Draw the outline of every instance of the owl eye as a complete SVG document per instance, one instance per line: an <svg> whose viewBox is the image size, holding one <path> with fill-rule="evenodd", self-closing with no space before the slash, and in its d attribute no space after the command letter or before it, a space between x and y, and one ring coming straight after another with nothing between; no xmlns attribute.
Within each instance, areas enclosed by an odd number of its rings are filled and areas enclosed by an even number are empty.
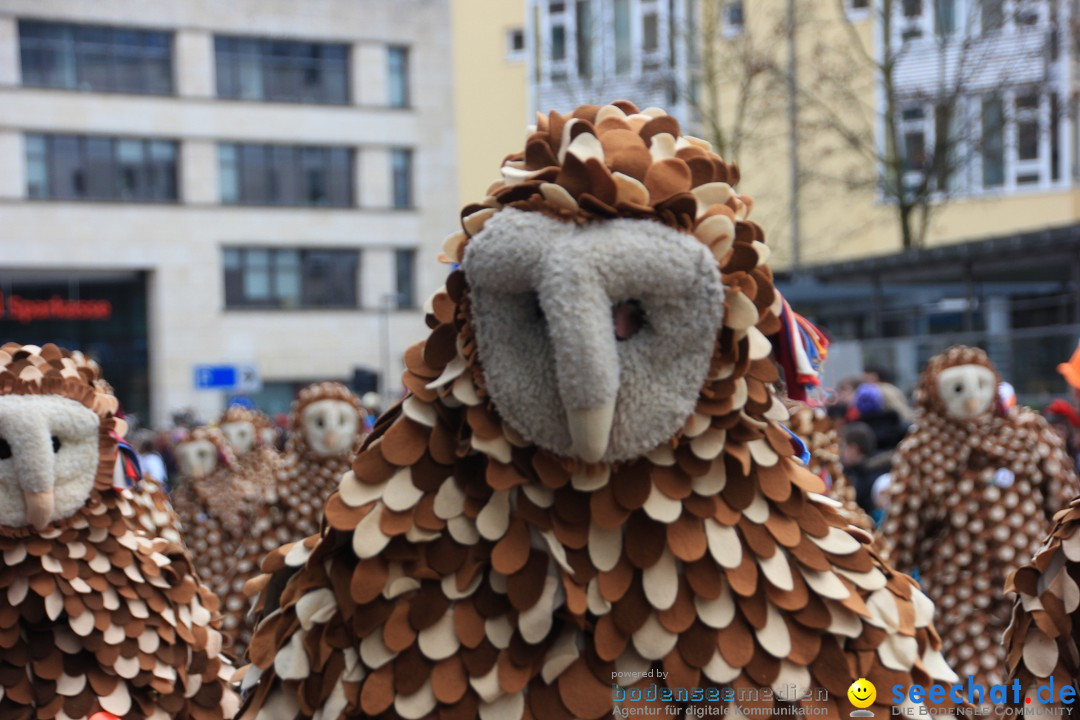
<svg viewBox="0 0 1080 720"><path fill-rule="evenodd" d="M529 309L532 319L542 324L546 324L546 317L539 300L539 295L535 292L530 295Z"/></svg>
<svg viewBox="0 0 1080 720"><path fill-rule="evenodd" d="M963 392L964 388L963 384L961 383L957 383L954 387L954 389L955 393L959 394Z"/></svg>
<svg viewBox="0 0 1080 720"><path fill-rule="evenodd" d="M634 299L628 299L612 306L612 315L614 328L617 341L623 341L628 340L638 333L645 324L646 316L644 309L640 300Z"/></svg>
<svg viewBox="0 0 1080 720"><path fill-rule="evenodd" d="M61 442L57 436L51 436L52 447L54 453L58 453L61 447Z"/></svg>
<svg viewBox="0 0 1080 720"><path fill-rule="evenodd" d="M342 412L340 416L340 425L344 425L348 423L348 417L347 413L343 412Z"/></svg>
<svg viewBox="0 0 1080 720"><path fill-rule="evenodd" d="M8 442L5 438L0 438L0 460L4 460L12 458L12 450Z"/></svg>

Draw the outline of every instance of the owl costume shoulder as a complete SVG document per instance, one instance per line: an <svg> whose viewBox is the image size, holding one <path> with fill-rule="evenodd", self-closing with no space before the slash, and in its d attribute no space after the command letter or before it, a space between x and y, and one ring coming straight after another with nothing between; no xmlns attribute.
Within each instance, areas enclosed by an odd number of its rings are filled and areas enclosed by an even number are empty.
<svg viewBox="0 0 1080 720"><path fill-rule="evenodd" d="M539 117L523 152L509 157L485 201L462 212L462 231L447 239L444 259L461 265L426 306L430 336L405 352L407 398L383 415L327 505L322 533L268 555L252 589L261 615L245 672L246 718L601 718L653 685L658 670L666 674L651 705L699 706L724 702L729 689L742 707L766 715L791 703L820 706L833 717L851 711L844 692L861 675L881 687L955 678L938 651L932 605L911 580L885 566L869 547L869 535L849 527L817 477L796 462L767 336L779 330L777 295L760 227L748 220L751 200L732 189L739 173L662 112L622 103ZM887 717L883 696L872 712Z"/></svg>
<svg viewBox="0 0 1080 720"><path fill-rule="evenodd" d="M117 414L117 400L100 380L100 369L82 355L51 346L7 344L0 348L0 664L0 717L82 719L103 712L122 718L169 718L216 719L233 716L238 701L224 680L233 672L222 653L216 597L198 580L184 547L148 532L158 521L145 515L154 502L141 502L139 485L129 486L118 447L127 428Z"/></svg>
<svg viewBox="0 0 1080 720"><path fill-rule="evenodd" d="M1037 552L1055 512L1080 490L1056 434L1039 415L1025 408L1006 413L997 403L998 374L983 350L957 345L930 360L916 390L916 421L894 455L887 516L882 527L882 541L890 550L890 560L901 570L918 569L923 586L938 608L937 623L947 657L960 673L974 675L979 683L1002 683L1005 676L1005 654L998 638L1004 630L1011 604L1002 591L1008 574Z"/></svg>

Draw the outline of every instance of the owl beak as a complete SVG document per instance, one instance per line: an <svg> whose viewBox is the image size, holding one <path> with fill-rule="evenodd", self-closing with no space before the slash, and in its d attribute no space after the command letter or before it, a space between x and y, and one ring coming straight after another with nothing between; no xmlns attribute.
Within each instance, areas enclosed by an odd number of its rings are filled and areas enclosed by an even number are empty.
<svg viewBox="0 0 1080 720"><path fill-rule="evenodd" d="M336 449L338 445L338 439L337 434L332 432L326 434L323 439L323 444L326 450L329 451Z"/></svg>
<svg viewBox="0 0 1080 720"><path fill-rule="evenodd" d="M979 409L978 399L970 397L965 400L965 408L969 415L973 415L977 413Z"/></svg>
<svg viewBox="0 0 1080 720"><path fill-rule="evenodd" d="M54 491L52 489L40 492L23 491L27 512L27 520L38 530L44 529L50 522L54 513L55 503Z"/></svg>
<svg viewBox="0 0 1080 720"><path fill-rule="evenodd" d="M568 427L571 437L575 454L584 461L590 463L598 462L605 454L608 448L615 406L615 401L611 400L598 407L567 410Z"/></svg>

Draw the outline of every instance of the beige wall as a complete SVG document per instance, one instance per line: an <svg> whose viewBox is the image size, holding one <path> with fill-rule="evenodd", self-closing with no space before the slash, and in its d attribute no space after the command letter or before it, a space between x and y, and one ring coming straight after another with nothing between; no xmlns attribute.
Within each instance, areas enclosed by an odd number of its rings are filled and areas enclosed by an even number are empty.
<svg viewBox="0 0 1080 720"><path fill-rule="evenodd" d="M855 48L852 33L873 53L876 28L870 15L855 16L849 26L840 14L840 3L798 0L798 72L800 87L814 99L800 106L799 158L803 177L800 185L801 261L810 265L901 251L901 235L895 208L882 200L871 184L874 162L854 151L835 134L822 129L830 113L843 112L849 126L871 130L875 121L875 75ZM718 53L733 75L729 82L721 83L719 117L729 135L739 130L736 110L742 101L748 109L742 130L744 141L737 158L743 174L739 189L755 198L752 218L764 227L776 270L788 268L791 262L790 141L787 120L787 91L782 77L759 77L748 94L740 81L747 65L738 45L720 36ZM934 210L928 234L929 246L964 241L1076 222L1080 217L1077 193L1071 190L1023 191L1006 194L954 197ZM787 46L778 32L785 20L786 0L766 0L746 4L748 30L758 56L772 59L780 70L787 71ZM823 85L814 81L817 71L843 78L843 84Z"/></svg>
<svg viewBox="0 0 1080 720"><path fill-rule="evenodd" d="M0 166L0 269L139 269L150 272L150 358L154 421L164 422L172 410L192 406L211 419L220 411L223 395L192 388L193 365L208 363L256 363L266 381L349 377L356 366L381 370L382 298L395 289L394 248L417 247L417 301L422 304L443 281L448 269L436 261L442 239L457 227L458 199L446 191L457 179L450 68L449 0L396 0L392 3L321 0L318 5L287 0L192 0L147 4L103 0L92 4L50 0L7 0L0 9ZM164 28L175 31L176 97L152 97L18 87L16 20L19 16ZM181 202L175 205L26 201L23 135L27 131L148 135L180 140ZM354 104L343 107L214 100L212 37L215 31L350 43ZM227 207L218 204L217 142L229 140L347 145L356 148L360 208L328 209ZM228 244L358 248L361 252L361 310L276 312L225 310L220 248ZM386 44L410 46L412 109L386 108ZM390 146L414 147L415 210L390 210ZM426 333L420 311L390 312L391 388L400 388L400 355Z"/></svg>
<svg viewBox="0 0 1080 720"><path fill-rule="evenodd" d="M528 116L528 92L527 63L523 52L518 59L508 57L508 34L511 29L525 27L525 0L454 0L452 22L454 42L454 113L458 135L458 198L460 206L482 200L489 185L498 178L501 161L507 154L523 150L527 125L535 121Z"/></svg>

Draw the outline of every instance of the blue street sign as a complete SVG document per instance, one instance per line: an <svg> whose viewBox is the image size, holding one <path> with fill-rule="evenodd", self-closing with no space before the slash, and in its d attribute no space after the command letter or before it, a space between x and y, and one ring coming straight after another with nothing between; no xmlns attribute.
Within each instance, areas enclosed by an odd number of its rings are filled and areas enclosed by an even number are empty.
<svg viewBox="0 0 1080 720"><path fill-rule="evenodd" d="M226 390L235 387L237 376L237 367L229 365L202 365L195 367L195 388L200 389L217 389Z"/></svg>
<svg viewBox="0 0 1080 720"><path fill-rule="evenodd" d="M194 369L194 384L196 389L254 392L261 390L262 386L261 378L257 368L251 365L197 365Z"/></svg>

